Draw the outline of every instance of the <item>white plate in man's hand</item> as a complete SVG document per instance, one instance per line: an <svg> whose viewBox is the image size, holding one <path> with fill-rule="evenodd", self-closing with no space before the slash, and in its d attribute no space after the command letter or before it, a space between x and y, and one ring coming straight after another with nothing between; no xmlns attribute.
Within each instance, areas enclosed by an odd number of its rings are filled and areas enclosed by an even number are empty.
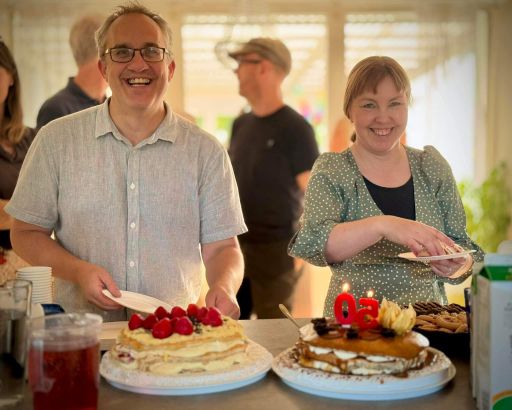
<svg viewBox="0 0 512 410"><path fill-rule="evenodd" d="M172 308L172 306L158 299L145 295L129 291L125 291L121 290L121 297L114 297L107 289L103 289L103 294L114 301L123 306L131 309L137 311L145 313L153 313L160 306L164 307L166 310L170 311Z"/></svg>
<svg viewBox="0 0 512 410"><path fill-rule="evenodd" d="M423 256L417 256L412 252L402 253L398 255L398 257L413 261L427 263L432 261L452 259L463 258L467 255L477 251L475 250L465 250L460 252L448 254L439 255Z"/></svg>

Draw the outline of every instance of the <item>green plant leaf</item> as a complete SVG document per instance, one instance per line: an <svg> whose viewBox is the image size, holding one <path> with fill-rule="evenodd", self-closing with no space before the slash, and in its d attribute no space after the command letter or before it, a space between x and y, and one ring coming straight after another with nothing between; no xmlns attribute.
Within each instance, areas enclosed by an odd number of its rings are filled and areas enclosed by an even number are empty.
<svg viewBox="0 0 512 410"><path fill-rule="evenodd" d="M502 162L493 169L486 180L480 186L476 186L471 180L464 180L458 183L458 187L466 214L467 222L467 230L470 237L478 243L485 252L495 252L499 244L507 238L508 228L511 222L511 217L509 207L512 196L507 186L506 179L506 163Z"/></svg>

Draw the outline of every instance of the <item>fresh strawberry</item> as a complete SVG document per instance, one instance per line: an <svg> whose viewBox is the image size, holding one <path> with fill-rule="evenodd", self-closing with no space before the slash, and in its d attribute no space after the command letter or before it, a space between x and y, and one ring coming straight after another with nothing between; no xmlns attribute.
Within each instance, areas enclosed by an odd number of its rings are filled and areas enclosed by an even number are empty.
<svg viewBox="0 0 512 410"><path fill-rule="evenodd" d="M155 314L149 314L143 322L143 327L148 330L151 330L158 320Z"/></svg>
<svg viewBox="0 0 512 410"><path fill-rule="evenodd" d="M214 327L221 326L223 323L223 321L221 317L215 317L217 318L210 319L210 325Z"/></svg>
<svg viewBox="0 0 512 410"><path fill-rule="evenodd" d="M176 307L173 307L170 313L170 317L172 318L176 317L177 318L182 317L187 315L187 313L183 308L179 306L174 306Z"/></svg>
<svg viewBox="0 0 512 410"><path fill-rule="evenodd" d="M221 317L221 313L219 309L215 307L211 306L213 307L208 307L208 315L211 317L217 316Z"/></svg>
<svg viewBox="0 0 512 410"><path fill-rule="evenodd" d="M166 309L162 306L159 306L154 312L155 316L159 319L164 319L162 318L168 317L168 313Z"/></svg>
<svg viewBox="0 0 512 410"><path fill-rule="evenodd" d="M200 307L196 317L200 321L202 321L203 318L207 316L208 310L208 308L204 307Z"/></svg>
<svg viewBox="0 0 512 410"><path fill-rule="evenodd" d="M208 307L210 308L206 308L206 314L203 315L200 320L203 325L212 325L212 323L219 323L219 319L221 324L222 323L221 314L219 310L217 308L213 307ZM216 324L217 327L219 324Z"/></svg>
<svg viewBox="0 0 512 410"><path fill-rule="evenodd" d="M182 335L189 335L193 333L193 325L191 321L188 317L184 316L178 318L176 323L175 326L175 332Z"/></svg>
<svg viewBox="0 0 512 410"><path fill-rule="evenodd" d="M160 320L153 326L152 333L153 337L156 338L161 339L166 338L172 335L173 333L173 329L171 321L172 320L167 317L165 317Z"/></svg>
<svg viewBox="0 0 512 410"><path fill-rule="evenodd" d="M135 314L137 313L133 314L132 314L129 321L128 326L130 330L134 330L139 328L143 326L144 318L139 314Z"/></svg>
<svg viewBox="0 0 512 410"><path fill-rule="evenodd" d="M221 313L217 308L213 307L209 307L208 310L207 316L208 322L208 324L215 327L218 326L222 325L222 317Z"/></svg>
<svg viewBox="0 0 512 410"><path fill-rule="evenodd" d="M188 305L187 310L187 315L190 317L197 317L199 310L198 306L195 304L192 303Z"/></svg>

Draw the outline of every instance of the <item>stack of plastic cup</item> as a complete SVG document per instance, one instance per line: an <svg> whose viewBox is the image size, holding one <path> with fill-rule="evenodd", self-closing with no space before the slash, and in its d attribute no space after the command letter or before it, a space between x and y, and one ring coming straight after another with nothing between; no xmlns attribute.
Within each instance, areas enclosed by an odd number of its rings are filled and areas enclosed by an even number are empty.
<svg viewBox="0 0 512 410"><path fill-rule="evenodd" d="M19 279L27 280L32 282L32 304L46 304L53 303L53 289L52 268L43 266L32 266L28 267L20 268L15 275Z"/></svg>

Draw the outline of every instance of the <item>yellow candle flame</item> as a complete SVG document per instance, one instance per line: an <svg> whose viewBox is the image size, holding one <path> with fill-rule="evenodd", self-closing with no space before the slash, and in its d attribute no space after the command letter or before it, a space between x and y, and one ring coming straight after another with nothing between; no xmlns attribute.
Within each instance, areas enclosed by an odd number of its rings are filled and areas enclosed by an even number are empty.
<svg viewBox="0 0 512 410"><path fill-rule="evenodd" d="M342 291L345 293L349 291L350 287L348 283L344 283L342 287Z"/></svg>
<svg viewBox="0 0 512 410"><path fill-rule="evenodd" d="M374 294L373 290L369 290L367 293L368 298L372 298L374 295Z"/></svg>

